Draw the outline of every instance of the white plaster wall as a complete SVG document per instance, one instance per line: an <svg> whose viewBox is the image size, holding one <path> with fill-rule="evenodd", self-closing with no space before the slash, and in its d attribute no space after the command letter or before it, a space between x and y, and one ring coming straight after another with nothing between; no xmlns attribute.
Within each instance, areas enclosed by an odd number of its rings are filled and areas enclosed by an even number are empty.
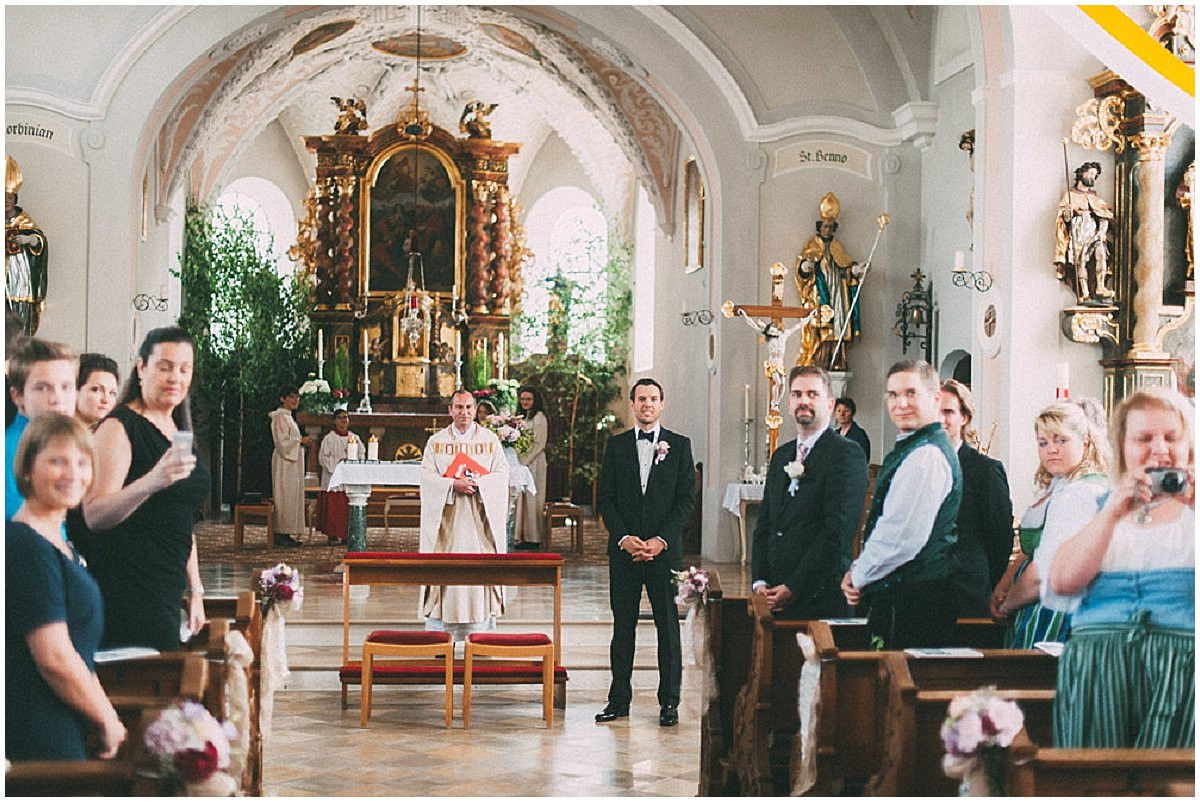
<svg viewBox="0 0 1200 802"><path fill-rule="evenodd" d="M284 192L292 206L294 216L299 214L303 208L303 198L315 177L306 173L306 166L300 163L283 127L277 119L269 123L263 130L241 153L227 175L225 187L242 177L256 177L268 180L275 184ZM214 193L219 196L221 189Z"/></svg>
<svg viewBox="0 0 1200 802"><path fill-rule="evenodd" d="M58 149L35 143L6 141L6 154L13 157L21 168L23 184L18 194L18 204L46 234L48 247L48 273L47 294L37 336L66 343L79 352L92 349L85 326L89 311L89 269L98 273L106 272L105 266L89 264L89 213L87 201L90 183L88 166L76 155L70 155ZM38 112L39 117L56 116Z"/></svg>
<svg viewBox="0 0 1200 802"><path fill-rule="evenodd" d="M578 160L562 138L552 131L538 149L520 186L513 188L526 213L547 191L563 186L575 186L587 192L599 201L601 196ZM606 210L610 213L615 210Z"/></svg>
<svg viewBox="0 0 1200 802"><path fill-rule="evenodd" d="M1073 303L1073 296L1054 276L1052 262L1056 208L1064 186L1061 140L1074 120L1074 108L1093 95L1086 79L1103 67L1067 37L1035 7L1015 7L1008 10L1008 22L991 9L980 11L985 69L975 95L977 130L985 132L977 156L976 189L976 248L982 250L984 266L997 278L993 298L999 304L1001 350L996 359L983 361L977 373L984 405L998 411L999 424L993 453L1007 465L1016 510L1032 502L1031 480L1037 465L1031 425L1038 410L1053 401L1059 363L1069 364L1071 396L1101 395L1100 346L1071 343L1060 332L1060 309ZM1087 159L1102 162L1107 179L1099 190L1111 200L1111 155L1071 148L1071 167ZM1001 42L1012 51L999 53L985 49Z"/></svg>

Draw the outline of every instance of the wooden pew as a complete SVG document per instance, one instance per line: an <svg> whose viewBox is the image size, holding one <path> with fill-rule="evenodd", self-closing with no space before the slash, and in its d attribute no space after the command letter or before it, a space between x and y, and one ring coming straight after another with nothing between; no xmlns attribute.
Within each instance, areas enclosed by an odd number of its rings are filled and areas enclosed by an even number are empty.
<svg viewBox="0 0 1200 802"><path fill-rule="evenodd" d="M884 739L880 769L864 790L869 795L956 795L959 780L946 777L942 768L944 749L939 732L952 699L986 685L996 686L998 696L1017 702L1025 713L1026 727L1039 738L1050 739L1057 668L1057 659L1036 650L982 650L983 658L916 658L899 651L885 652L878 672L884 700L879 727Z"/></svg>
<svg viewBox="0 0 1200 802"><path fill-rule="evenodd" d="M882 653L870 650L865 624L861 620L817 621L775 621L763 597L755 595L750 599L747 609L751 635L746 679L740 684L734 712L734 739L731 755L739 780L739 792L744 795L789 794L799 773L800 754L793 755L793 740L798 727L797 698L798 681L804 658L795 636L802 632L813 638L822 668L819 689L821 712L817 734L817 785L810 793L825 795L839 793L848 782L855 789L877 771L882 756L880 723L877 718L877 700L881 698L878 671ZM1003 627L985 619L961 619L955 642L972 647L999 645L1003 636ZM732 609L726 604L722 616L732 617Z"/></svg>
<svg viewBox="0 0 1200 802"><path fill-rule="evenodd" d="M1195 749L1074 749L1040 748L1031 741L1028 733L1021 732L1009 750L1009 763L1006 777L1008 794L1016 796L1163 796L1176 794L1180 788L1195 782Z"/></svg>
<svg viewBox="0 0 1200 802"><path fill-rule="evenodd" d="M30 796L100 796L107 797L156 795L157 785L138 774L136 767L130 762L122 760L88 760L84 761L32 761L12 763L6 770L4 791L7 796L17 797Z"/></svg>
<svg viewBox="0 0 1200 802"><path fill-rule="evenodd" d="M752 631L751 620L744 612L750 598L743 596L726 596L721 588L718 573L710 571L709 599L707 609L707 656L716 679L716 693L701 714L700 774L697 796L730 796L739 794L738 780L732 755L734 703L747 678L749 666L745 656L749 654Z"/></svg>
<svg viewBox="0 0 1200 802"><path fill-rule="evenodd" d="M343 660L339 673L342 709L348 707L348 686L361 684L361 643L356 643L352 657L350 638L350 588L355 585L465 585L544 586L553 587L554 701L555 707L565 708L567 672L561 665L561 578L563 559L557 554L536 552L505 554L451 554L396 552L348 552L343 559ZM541 684L541 668L512 667L495 660L495 665L476 663L473 670L473 685L498 684ZM431 662L429 668L406 666L398 670L378 663L373 670L373 684L423 685L444 683L444 670ZM454 681L461 684L463 676L463 661L455 660Z"/></svg>

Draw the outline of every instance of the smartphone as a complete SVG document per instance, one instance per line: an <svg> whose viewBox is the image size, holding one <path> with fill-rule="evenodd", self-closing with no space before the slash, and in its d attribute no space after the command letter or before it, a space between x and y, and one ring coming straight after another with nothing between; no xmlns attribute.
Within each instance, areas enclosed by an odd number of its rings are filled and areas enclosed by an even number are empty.
<svg viewBox="0 0 1200 802"><path fill-rule="evenodd" d="M184 454L189 454L192 452L193 440L193 431L178 430L174 435L172 439L172 448Z"/></svg>

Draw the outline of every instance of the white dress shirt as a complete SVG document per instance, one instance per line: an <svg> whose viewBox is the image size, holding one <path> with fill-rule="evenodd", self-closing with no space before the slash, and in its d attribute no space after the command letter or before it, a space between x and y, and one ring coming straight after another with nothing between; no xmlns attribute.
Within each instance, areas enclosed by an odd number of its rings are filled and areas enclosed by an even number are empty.
<svg viewBox="0 0 1200 802"><path fill-rule="evenodd" d="M644 440L639 435L645 430L635 427L635 442L639 463L641 489L644 495L648 482L648 478L655 454L654 450L659 438L661 426L658 422L648 431L653 435L653 440Z"/></svg>
<svg viewBox="0 0 1200 802"><path fill-rule="evenodd" d="M938 510L952 489L953 477L950 465L936 444L928 443L916 448L903 460L893 476L881 513L857 560L851 565L851 580L855 588L862 588L889 575L901 566L915 558L928 541ZM897 437L897 443L908 437L910 433Z"/></svg>

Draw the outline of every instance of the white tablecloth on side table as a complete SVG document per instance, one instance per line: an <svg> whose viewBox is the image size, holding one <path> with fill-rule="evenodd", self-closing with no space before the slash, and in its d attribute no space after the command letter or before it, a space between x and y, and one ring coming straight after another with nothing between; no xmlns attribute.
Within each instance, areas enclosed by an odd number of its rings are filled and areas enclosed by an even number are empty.
<svg viewBox="0 0 1200 802"><path fill-rule="evenodd" d="M739 546L739 559L741 564L746 564L748 553L748 540L746 514L746 508L752 504L760 504L764 496L765 484L739 483L728 483L722 507L738 518Z"/></svg>

